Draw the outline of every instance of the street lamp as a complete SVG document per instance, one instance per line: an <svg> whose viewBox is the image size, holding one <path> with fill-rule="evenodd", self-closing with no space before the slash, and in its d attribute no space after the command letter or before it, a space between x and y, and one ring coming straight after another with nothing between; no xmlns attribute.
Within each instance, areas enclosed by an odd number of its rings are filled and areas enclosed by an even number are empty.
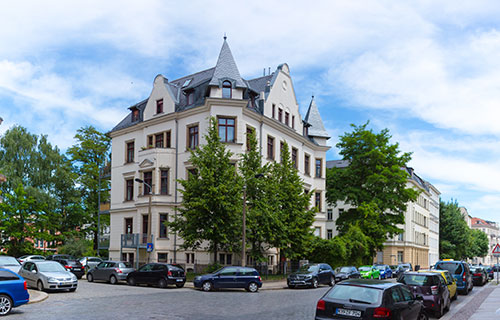
<svg viewBox="0 0 500 320"><path fill-rule="evenodd" d="M246 183L243 187L243 200L242 221L242 258L241 263L242 267L246 267L246 212L247 206L246 202L247 194L247 186ZM265 176L261 173L254 175L255 178L261 178Z"/></svg>
<svg viewBox="0 0 500 320"><path fill-rule="evenodd" d="M147 183L143 180L138 178L133 179L139 183L143 184L149 188L149 192L148 197L149 195L148 210L148 219L147 238L147 242L151 241L152 243L151 234L151 229L152 219L151 214L152 196L152 192L153 190L151 185ZM151 252L147 251L147 256L148 264L150 261L150 253Z"/></svg>

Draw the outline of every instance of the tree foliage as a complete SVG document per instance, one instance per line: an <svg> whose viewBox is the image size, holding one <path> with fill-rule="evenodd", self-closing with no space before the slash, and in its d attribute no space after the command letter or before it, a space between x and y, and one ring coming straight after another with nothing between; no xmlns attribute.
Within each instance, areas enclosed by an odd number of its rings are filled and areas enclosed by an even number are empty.
<svg viewBox="0 0 500 320"><path fill-rule="evenodd" d="M470 243L470 231L465 220L460 211L459 206L457 201L451 201L447 203L440 201L440 239L439 247L441 259L463 259L467 257L468 247Z"/></svg>
<svg viewBox="0 0 500 320"><path fill-rule="evenodd" d="M488 237L485 232L473 228L470 232L470 244L468 247L467 256L468 258L481 257L488 255L489 251L489 241Z"/></svg>
<svg viewBox="0 0 500 320"><path fill-rule="evenodd" d="M418 192L414 189L406 187L408 175L404 169L411 158L411 153L401 153L398 143L391 144L389 130L385 129L379 133L375 133L367 128L368 123L360 126L352 125L353 131L340 136L340 141L337 145L340 155L350 164L345 168L333 168L327 170L327 198L328 202L335 205L339 200L353 206L349 210L341 213L336 223L341 236L348 233L352 226L357 226L362 233L368 237L368 260L375 254L376 250L382 250L384 241L403 231L397 226L403 224L407 203L416 199Z"/></svg>

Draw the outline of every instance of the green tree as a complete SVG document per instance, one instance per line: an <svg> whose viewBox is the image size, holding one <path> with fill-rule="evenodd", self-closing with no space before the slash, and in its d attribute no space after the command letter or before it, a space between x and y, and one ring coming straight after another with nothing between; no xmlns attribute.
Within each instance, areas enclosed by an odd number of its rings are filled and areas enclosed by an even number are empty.
<svg viewBox="0 0 500 320"><path fill-rule="evenodd" d="M340 141L337 145L340 155L350 164L345 168L333 168L327 170L327 199L329 203L335 205L339 200L348 204L353 208L340 214L336 224L341 236L346 234L352 225L357 225L364 235L368 236L369 254L364 260L371 260L377 250L381 250L386 239L402 232L397 224L404 224L404 214L408 202L416 199L418 192L414 189L406 187L408 175L404 169L411 158L411 153L401 153L398 143L391 144L389 130L385 129L379 133L375 133L367 128L368 123L360 126L351 125L354 131L340 136Z"/></svg>
<svg viewBox="0 0 500 320"><path fill-rule="evenodd" d="M485 257L489 252L489 240L487 235L480 230L474 229L470 231L470 245L468 246L467 257L468 258L481 257Z"/></svg>
<svg viewBox="0 0 500 320"><path fill-rule="evenodd" d="M183 247L192 249L208 244L207 249L214 255L214 262L217 262L217 254L219 250L228 250L233 251L238 249L241 235L242 189L242 179L237 175L235 167L230 161L231 153L220 140L217 130L216 118L211 118L208 132L205 137L206 143L191 151L190 161L195 169L189 173L188 180L178 180L184 189L179 191L183 194L183 206L179 209L180 213L175 221L169 223L173 231L178 231L184 242Z"/></svg>
<svg viewBox="0 0 500 320"><path fill-rule="evenodd" d="M71 255L77 258L84 256L94 256L97 254L93 248L93 242L85 239L73 238L74 237L66 239L65 244L58 249L58 253Z"/></svg>
<svg viewBox="0 0 500 320"><path fill-rule="evenodd" d="M344 238L338 236L331 239L325 239L315 236L314 236L310 244L310 248L308 253L306 257L309 261L314 262L322 262L327 263L334 268L345 265L347 260L348 252Z"/></svg>
<svg viewBox="0 0 500 320"><path fill-rule="evenodd" d="M447 203L440 201L440 228L439 232L440 236L439 242L440 252L440 259L465 259L468 255L468 247L470 244L471 233L461 212L457 201L451 201Z"/></svg>
<svg viewBox="0 0 500 320"><path fill-rule="evenodd" d="M280 234L283 226L276 213L273 199L275 194L276 186L273 185L273 179L269 179L270 167L268 164L262 166L262 158L258 150L255 132L251 131L247 138L248 146L247 152L243 154L239 167L246 191L247 208L246 221L246 233L247 243L250 244L250 251L249 255L256 261L266 261L265 251L270 248L270 244L276 242L276 235Z"/></svg>
<svg viewBox="0 0 500 320"><path fill-rule="evenodd" d="M99 190L99 178L100 170L109 158L110 144L110 138L92 126L88 126L79 129L75 136L76 144L69 148L67 152L78 176L77 182L80 186L79 191L79 195L82 199L83 217L81 223L86 227L82 230L92 236L94 249L97 249L97 242L98 232L97 228L99 205L98 200L100 191L101 202L106 202L109 197L108 188L109 190L109 180L101 180L101 190Z"/></svg>
<svg viewBox="0 0 500 320"><path fill-rule="evenodd" d="M279 248L281 257L294 260L304 257L308 250L308 245L312 238L312 230L311 228L317 208L308 209L310 205L312 191L308 192L304 190L304 184L291 160L288 144L285 142L281 151L281 162L272 163L270 179L274 180L270 183L275 189L274 204L278 220L282 225L280 232L274 240L273 246Z"/></svg>

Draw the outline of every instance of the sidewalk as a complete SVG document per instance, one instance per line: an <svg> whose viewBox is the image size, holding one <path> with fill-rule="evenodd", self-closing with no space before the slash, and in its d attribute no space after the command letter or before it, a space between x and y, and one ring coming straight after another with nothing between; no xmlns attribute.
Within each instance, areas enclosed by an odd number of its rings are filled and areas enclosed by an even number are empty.
<svg viewBox="0 0 500 320"><path fill-rule="evenodd" d="M287 287L287 281L285 280L281 280L279 281L263 281L263 284L260 290L277 290L286 289ZM186 288L194 288L193 282L192 281L190 282L186 282L185 285Z"/></svg>
<svg viewBox="0 0 500 320"><path fill-rule="evenodd" d="M496 320L500 319L500 285L496 285L496 281L492 281L487 287L494 287L493 291L490 293L480 306L469 319L472 320L485 320L496 319Z"/></svg>
<svg viewBox="0 0 500 320"><path fill-rule="evenodd" d="M48 294L46 292L42 292L42 291L28 289L29 294L30 296L29 300L29 304L43 301L48 298Z"/></svg>

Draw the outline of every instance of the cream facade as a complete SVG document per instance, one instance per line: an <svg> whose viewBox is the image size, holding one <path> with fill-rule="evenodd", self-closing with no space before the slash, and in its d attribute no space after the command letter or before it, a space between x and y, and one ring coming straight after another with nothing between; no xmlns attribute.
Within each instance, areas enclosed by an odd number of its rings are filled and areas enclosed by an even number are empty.
<svg viewBox="0 0 500 320"><path fill-rule="evenodd" d="M246 135L249 130L255 131L264 161L279 161L280 143L286 140L307 190L317 190L311 201L320 208L313 226L319 235L326 238L325 188L327 135L313 98L308 111L304 120L300 114L288 65L283 63L272 73L256 79L244 80L240 75L228 45L225 39L216 66L206 70L171 81L160 75L155 78L150 96L145 100L129 108L130 112L110 133L112 140L112 158L110 224L111 231L109 253L112 259L128 260L140 264L157 261L174 262L184 265L187 270L214 262L214 258L203 250L181 250L182 239L166 228L162 222L173 220L183 202L178 179L187 179L189 170L193 168L190 162L190 149L203 144L211 116L217 118L221 139L233 154L233 160L236 164L247 147ZM224 265L238 264L240 260L238 253L220 252L217 261ZM277 265L279 252L270 249L268 259L269 265ZM153 243L151 253L147 252L147 243ZM148 184L152 186L152 194L150 197ZM137 178L147 183L136 182Z"/></svg>
<svg viewBox="0 0 500 320"><path fill-rule="evenodd" d="M500 231L498 223L477 218L474 217L470 219L471 223L471 229L479 230L483 232L487 235L489 243L489 247L488 254L483 257L476 257L472 259L472 262L476 264L480 263L484 265L492 265L497 263L497 258L493 256L492 252L495 247L499 242L500 238Z"/></svg>

